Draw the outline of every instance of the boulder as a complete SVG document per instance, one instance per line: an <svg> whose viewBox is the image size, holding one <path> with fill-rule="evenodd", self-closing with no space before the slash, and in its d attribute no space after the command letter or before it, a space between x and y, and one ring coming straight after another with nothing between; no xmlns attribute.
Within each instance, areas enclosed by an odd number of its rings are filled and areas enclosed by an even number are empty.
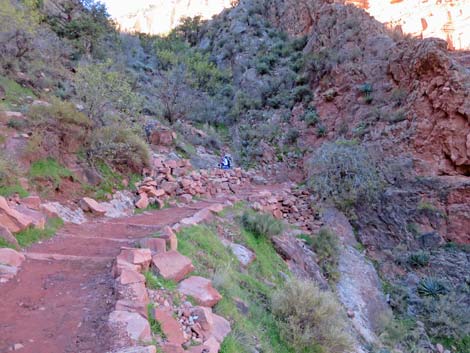
<svg viewBox="0 0 470 353"><path fill-rule="evenodd" d="M40 210L41 202L41 200L39 196L29 196L22 199L20 200L21 204L28 208L38 211Z"/></svg>
<svg viewBox="0 0 470 353"><path fill-rule="evenodd" d="M40 229L44 229L46 224L46 218L44 214L40 212L26 207L22 205L18 205L11 208L15 210L25 216L30 218L32 220L32 224L35 228Z"/></svg>
<svg viewBox="0 0 470 353"><path fill-rule="evenodd" d="M45 214L47 218L59 218L59 214L57 208L52 204L41 204L40 206L40 210Z"/></svg>
<svg viewBox="0 0 470 353"><path fill-rule="evenodd" d="M136 201L135 206L140 209L146 209L149 205L149 201L148 197L146 193L140 193L139 196L138 200Z"/></svg>
<svg viewBox="0 0 470 353"><path fill-rule="evenodd" d="M176 251L173 250L168 252L159 254L153 256L152 261L152 266L155 272L161 276L166 279L170 279L178 282L184 278L188 274L194 270L194 267L190 259L182 255Z"/></svg>
<svg viewBox="0 0 470 353"><path fill-rule="evenodd" d="M141 301L140 303L133 300L121 299L116 302L115 306L115 310L119 311L136 312L140 314L142 316L146 318L148 314L146 305L144 305Z"/></svg>
<svg viewBox="0 0 470 353"><path fill-rule="evenodd" d="M145 276L135 270L127 268L123 268L125 269L122 269L121 273L118 279L120 283L124 285L136 283L145 283Z"/></svg>
<svg viewBox="0 0 470 353"><path fill-rule="evenodd" d="M15 277L18 271L18 268L16 267L9 266L0 264L0 283L5 283Z"/></svg>
<svg viewBox="0 0 470 353"><path fill-rule="evenodd" d="M247 266L253 262L256 258L256 257L255 253L244 246L239 244L229 242L228 245L235 256L243 266Z"/></svg>
<svg viewBox="0 0 470 353"><path fill-rule="evenodd" d="M164 190L166 194L171 195L175 193L178 188L178 183L176 182L175 182L166 181L161 184L162 190Z"/></svg>
<svg viewBox="0 0 470 353"><path fill-rule="evenodd" d="M211 308L198 306L194 308L191 313L191 316L195 316L198 318L194 320L200 324L201 328L205 331L207 332L211 332L213 328L214 323L213 320L213 316Z"/></svg>
<svg viewBox="0 0 470 353"><path fill-rule="evenodd" d="M140 244L141 248L147 248L151 250L152 255L158 254L161 253L166 252L166 240L162 238L145 238L141 240L140 239Z"/></svg>
<svg viewBox="0 0 470 353"><path fill-rule="evenodd" d="M188 194L183 194L178 197L178 201L182 203L187 204L191 202L192 200L192 195Z"/></svg>
<svg viewBox="0 0 470 353"><path fill-rule="evenodd" d="M25 259L24 255L12 249L6 248L0 248L0 264L6 265L8 266L17 267L21 266L21 265Z"/></svg>
<svg viewBox="0 0 470 353"><path fill-rule="evenodd" d="M114 277L119 277L124 269L128 269L141 272L141 266L132 264L124 259L118 257L115 262L113 266L113 273Z"/></svg>
<svg viewBox="0 0 470 353"><path fill-rule="evenodd" d="M29 227L33 224L33 219L25 215L24 215L10 207L4 197L0 196L0 224L6 228L12 233L16 233Z"/></svg>
<svg viewBox="0 0 470 353"><path fill-rule="evenodd" d="M193 276L181 282L178 286L178 291L183 294L189 296L193 297L198 303L198 304L203 306L212 307L218 303L222 298L218 291L213 287L211 281L205 278L197 276Z"/></svg>
<svg viewBox="0 0 470 353"><path fill-rule="evenodd" d="M211 333L214 338L221 344L225 338L231 331L231 327L229 322L224 318L218 315L214 314L212 314L213 325L213 329Z"/></svg>
<svg viewBox="0 0 470 353"><path fill-rule="evenodd" d="M139 282L123 285L117 282L116 289L118 295L117 296L118 299L123 300L134 301L135 305L142 306L146 306L149 302L149 298L147 290L143 282Z"/></svg>
<svg viewBox="0 0 470 353"><path fill-rule="evenodd" d="M161 346L162 353L183 353L187 352L181 347L183 346L171 343L166 343Z"/></svg>
<svg viewBox="0 0 470 353"><path fill-rule="evenodd" d="M150 144L157 146L169 146L173 145L174 140L174 136L172 131L168 130L164 130L162 129L160 130L156 130L152 131L149 137Z"/></svg>
<svg viewBox="0 0 470 353"><path fill-rule="evenodd" d="M145 249L125 248L121 248L121 251L116 260L122 260L134 265L137 265L143 271L147 271L152 260L152 255L150 249Z"/></svg>
<svg viewBox="0 0 470 353"><path fill-rule="evenodd" d="M79 204L83 211L92 213L93 214L100 216L102 216L106 214L106 209L100 205L97 201L91 198L85 197L80 200Z"/></svg>
<svg viewBox="0 0 470 353"><path fill-rule="evenodd" d="M155 319L160 323L162 330L166 337L169 343L181 346L186 341L183 332L182 328L179 322L172 316L172 312L160 308L154 309L154 315Z"/></svg>
<svg viewBox="0 0 470 353"><path fill-rule="evenodd" d="M112 324L116 324L123 327L128 335L133 341L138 342L150 342L152 338L150 326L148 320L143 317L137 313L133 312L121 311L114 311L110 314L109 321Z"/></svg>
<svg viewBox="0 0 470 353"><path fill-rule="evenodd" d="M162 233L161 238L165 240L167 244L167 248L171 250L176 251L178 246L178 242L176 234L174 232L171 227L167 226L165 226L162 231Z"/></svg>
<svg viewBox="0 0 470 353"><path fill-rule="evenodd" d="M220 344L214 337L210 337L209 339L204 342L204 345L208 347L209 347L209 353L218 353L220 349Z"/></svg>
<svg viewBox="0 0 470 353"><path fill-rule="evenodd" d="M19 248L19 245L17 240L11 233L8 229L0 224L0 239L4 239L7 242L13 245L17 248Z"/></svg>

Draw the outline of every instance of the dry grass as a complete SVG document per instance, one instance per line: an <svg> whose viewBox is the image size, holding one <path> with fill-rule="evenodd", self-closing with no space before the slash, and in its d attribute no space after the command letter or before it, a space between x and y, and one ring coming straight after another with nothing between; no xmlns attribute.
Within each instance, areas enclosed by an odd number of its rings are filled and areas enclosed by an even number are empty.
<svg viewBox="0 0 470 353"><path fill-rule="evenodd" d="M346 318L340 307L333 293L321 291L314 283L306 281L292 280L287 283L285 288L277 291L274 295L272 301L272 310L279 322L280 329L284 339L289 342L292 347L295 347L297 352L307 352L340 353L347 351L351 346L352 341L347 329L346 322Z"/></svg>

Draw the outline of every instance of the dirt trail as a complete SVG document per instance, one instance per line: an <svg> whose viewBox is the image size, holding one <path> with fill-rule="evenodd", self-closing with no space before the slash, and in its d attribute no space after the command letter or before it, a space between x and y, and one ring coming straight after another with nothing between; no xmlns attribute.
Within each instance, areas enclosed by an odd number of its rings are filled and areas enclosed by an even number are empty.
<svg viewBox="0 0 470 353"><path fill-rule="evenodd" d="M26 251L26 259L18 275L9 282L0 286L0 353L10 352L15 345L21 345L18 351L24 353L106 353L111 339L106 323L110 312L114 306L113 279L111 273L112 262L122 246L133 246L137 240L156 232L164 226L174 224L183 218L191 216L200 209L206 207L211 203L202 201L186 207L167 209L119 219L105 219L78 225L67 225L53 239L33 246Z"/></svg>

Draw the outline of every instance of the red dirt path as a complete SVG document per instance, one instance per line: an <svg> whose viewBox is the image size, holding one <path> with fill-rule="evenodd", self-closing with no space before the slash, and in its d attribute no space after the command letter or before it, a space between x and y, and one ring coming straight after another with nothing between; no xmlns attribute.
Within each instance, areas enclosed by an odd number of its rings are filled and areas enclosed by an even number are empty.
<svg viewBox="0 0 470 353"><path fill-rule="evenodd" d="M6 284L0 285L0 353L10 352L15 344L24 345L18 351L22 353L103 353L108 352L112 338L106 324L108 317L114 306L115 300L111 270L112 262L122 246L132 246L139 239L157 232L164 225L176 223L181 219L192 215L198 210L207 206L208 202L199 202L189 207L167 209L124 218L100 220L79 225L67 225L53 239L30 247L25 254L27 258L17 276Z"/></svg>

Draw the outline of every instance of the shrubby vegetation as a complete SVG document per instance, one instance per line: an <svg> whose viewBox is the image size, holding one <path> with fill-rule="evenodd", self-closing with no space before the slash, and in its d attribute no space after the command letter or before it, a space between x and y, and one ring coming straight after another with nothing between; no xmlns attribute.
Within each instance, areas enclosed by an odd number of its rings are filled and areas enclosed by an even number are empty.
<svg viewBox="0 0 470 353"><path fill-rule="evenodd" d="M247 231L252 232L255 236L264 238L269 239L276 235L280 235L284 228L282 222L276 219L272 215L265 213L259 213L247 211L243 213L241 218L241 222L243 226Z"/></svg>
<svg viewBox="0 0 470 353"><path fill-rule="evenodd" d="M338 140L338 141L324 143L315 153L308 163L309 179L309 184L314 191L324 199L333 202L340 208L344 209L354 205L361 200L373 200L377 195L382 185L382 177L378 166L373 157L366 149L354 141Z"/></svg>
<svg viewBox="0 0 470 353"><path fill-rule="evenodd" d="M140 173L141 170L149 165L150 152L149 148L142 138L130 129L126 129L114 126L107 126L99 129L93 132L87 154L91 161L95 163L99 161L115 168L119 171L125 173Z"/></svg>
<svg viewBox="0 0 470 353"><path fill-rule="evenodd" d="M313 352L336 353L346 352L351 346L351 338L349 335L344 314L341 310L339 304L332 293L322 291L315 285L311 282L295 280L291 280L286 284L285 288L278 290L274 295L272 301L273 313L277 319L283 338L298 352Z"/></svg>

